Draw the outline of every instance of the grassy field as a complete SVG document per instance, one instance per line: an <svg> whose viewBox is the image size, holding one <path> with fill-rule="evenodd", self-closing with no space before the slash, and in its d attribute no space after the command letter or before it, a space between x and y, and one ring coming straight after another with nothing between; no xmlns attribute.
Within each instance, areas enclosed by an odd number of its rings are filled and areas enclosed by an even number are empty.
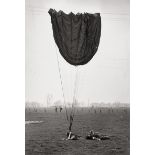
<svg viewBox="0 0 155 155"><path fill-rule="evenodd" d="M129 155L130 153L130 108L104 108L96 109L96 114L93 110L89 111L91 109L86 108L82 109L77 109L74 121L73 128L73 132L84 137L85 137L88 131L93 130L110 136L110 140L98 141L94 141L83 139L78 140L74 141L61 140L66 137L66 133L68 128L68 125L65 118L65 114L64 110L60 113L49 109L45 111L40 109L36 112L31 110L32 111L26 111L25 115L26 117L26 121L43 121L40 123L31 123L25 125L25 146L26 144L25 151L26 155Z"/></svg>

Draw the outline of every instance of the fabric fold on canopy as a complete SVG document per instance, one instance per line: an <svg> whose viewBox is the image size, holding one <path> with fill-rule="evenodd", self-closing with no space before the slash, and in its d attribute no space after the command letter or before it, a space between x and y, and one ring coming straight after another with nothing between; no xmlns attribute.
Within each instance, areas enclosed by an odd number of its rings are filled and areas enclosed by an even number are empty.
<svg viewBox="0 0 155 155"><path fill-rule="evenodd" d="M71 12L71 13L67 14L62 11L57 11L53 9L51 9L47 12L50 14L53 31L53 36L61 54L66 61L72 65L83 65L89 62L93 57L97 51L99 45L101 33L101 20L100 13L91 14L89 13L79 13L75 14Z"/></svg>

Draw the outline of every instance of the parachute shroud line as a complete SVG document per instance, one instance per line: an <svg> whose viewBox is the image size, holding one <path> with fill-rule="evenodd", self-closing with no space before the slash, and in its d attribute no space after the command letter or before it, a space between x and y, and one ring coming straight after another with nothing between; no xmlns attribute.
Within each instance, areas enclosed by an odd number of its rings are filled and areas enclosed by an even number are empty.
<svg viewBox="0 0 155 155"><path fill-rule="evenodd" d="M57 51L56 50L57 61L59 74L60 82L62 93L62 95L63 97L65 110L67 121L69 121L68 113L67 110L66 105L66 101L64 91L63 83L62 78L60 65Z"/></svg>

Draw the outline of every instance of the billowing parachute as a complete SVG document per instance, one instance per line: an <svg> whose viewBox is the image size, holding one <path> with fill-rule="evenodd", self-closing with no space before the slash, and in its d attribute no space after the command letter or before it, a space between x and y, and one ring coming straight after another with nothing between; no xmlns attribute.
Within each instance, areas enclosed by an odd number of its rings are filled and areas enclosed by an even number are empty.
<svg viewBox="0 0 155 155"><path fill-rule="evenodd" d="M62 11L58 12L52 9L51 9L47 12L49 13L51 17L51 21L53 29L53 33L55 41L58 47L61 54L66 61L72 65L83 65L89 62L95 54L97 51L99 44L101 32L101 18L99 13L92 14L88 13L80 14L82 13L75 14L71 12L71 13L67 14Z"/></svg>
<svg viewBox="0 0 155 155"><path fill-rule="evenodd" d="M53 29L53 33L54 39L59 49L59 51L65 60L70 64L75 66L84 65L90 61L93 57L97 51L99 45L101 33L101 20L100 13L91 14L89 13L79 13L75 14L71 12L71 13L67 14L62 11L57 11L53 9L51 9L47 12L49 13L51 17L51 21ZM65 108L67 120L69 121L69 130L71 131L72 124L73 122L75 109L73 109L76 104L77 100L75 96L76 91L74 91L72 107L70 115L69 116L66 107ZM58 61L58 66L60 75L60 79L63 97L64 99L64 103L66 102L65 101L62 78L59 63ZM76 84L77 78L75 80L75 87L76 89Z"/></svg>

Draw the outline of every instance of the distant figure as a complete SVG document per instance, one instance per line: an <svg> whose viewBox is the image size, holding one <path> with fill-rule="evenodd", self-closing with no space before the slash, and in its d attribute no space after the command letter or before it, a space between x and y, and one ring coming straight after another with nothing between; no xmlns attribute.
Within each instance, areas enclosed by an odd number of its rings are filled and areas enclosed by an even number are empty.
<svg viewBox="0 0 155 155"><path fill-rule="evenodd" d="M57 112L57 107L55 107L55 112Z"/></svg>
<svg viewBox="0 0 155 155"><path fill-rule="evenodd" d="M60 112L61 112L63 108L61 106L60 108Z"/></svg>

